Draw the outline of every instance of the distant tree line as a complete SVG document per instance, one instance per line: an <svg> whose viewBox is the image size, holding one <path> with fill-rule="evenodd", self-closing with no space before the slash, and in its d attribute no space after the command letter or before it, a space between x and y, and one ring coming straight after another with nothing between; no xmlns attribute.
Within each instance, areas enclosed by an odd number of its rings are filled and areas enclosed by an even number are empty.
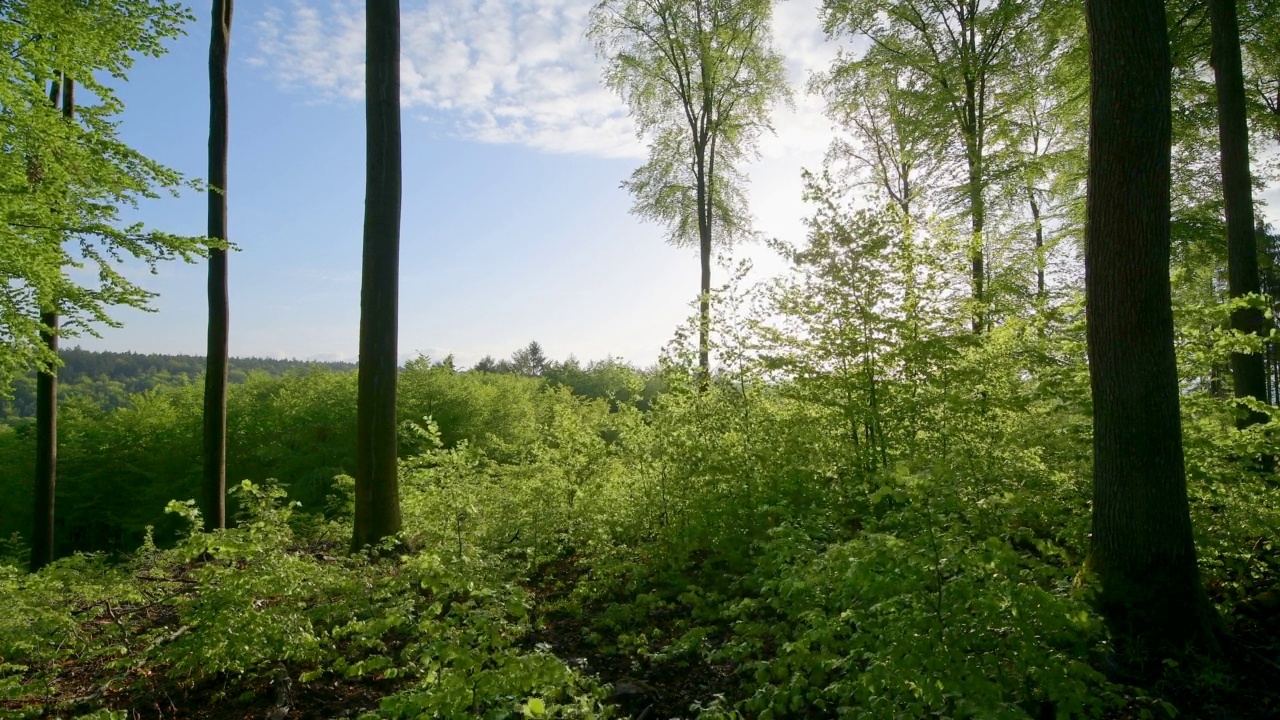
<svg viewBox="0 0 1280 720"><path fill-rule="evenodd" d="M205 373L205 360L202 356L93 351L76 348L59 351L64 366L59 370L59 398L62 403L74 398L105 411L129 406L131 395L156 389L189 384L198 380ZM258 372L279 378L289 372L317 369L341 371L354 369L356 364L348 362L321 362L290 359L256 358L235 358L230 361L229 382L236 384L243 383L251 373ZM0 422L12 422L35 417L36 376L34 372L16 380L10 398L0 398Z"/></svg>
<svg viewBox="0 0 1280 720"><path fill-rule="evenodd" d="M498 360L487 354L470 369L472 373L511 374L542 378L553 386L566 387L575 395L592 399L606 399L614 403L627 403L636 405L640 410L648 410L656 397L666 389L659 373L652 369L640 370L625 362L611 357L602 360L583 362L572 356L563 361L549 360L538 341L531 341L528 345L515 351L509 359ZM452 367L452 355L442 362Z"/></svg>

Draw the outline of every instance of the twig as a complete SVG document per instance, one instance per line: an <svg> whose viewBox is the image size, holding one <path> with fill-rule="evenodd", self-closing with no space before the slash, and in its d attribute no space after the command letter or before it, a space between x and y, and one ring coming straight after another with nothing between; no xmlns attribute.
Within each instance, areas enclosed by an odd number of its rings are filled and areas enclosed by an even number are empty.
<svg viewBox="0 0 1280 720"><path fill-rule="evenodd" d="M112 619L120 630L122 635L122 642L127 646L128 644L129 634L127 629L121 620L119 616L117 616L109 600L105 603L108 616Z"/></svg>
<svg viewBox="0 0 1280 720"><path fill-rule="evenodd" d="M146 655L161 645L166 643L170 643L175 641L182 636L188 633L193 627L189 625L183 625L168 636L164 638L158 638L153 641L150 646L143 651L142 655Z"/></svg>
<svg viewBox="0 0 1280 720"><path fill-rule="evenodd" d="M135 579L152 582L170 582L188 584L198 584L199 581L187 578L179 577L161 577L143 574L135 574Z"/></svg>

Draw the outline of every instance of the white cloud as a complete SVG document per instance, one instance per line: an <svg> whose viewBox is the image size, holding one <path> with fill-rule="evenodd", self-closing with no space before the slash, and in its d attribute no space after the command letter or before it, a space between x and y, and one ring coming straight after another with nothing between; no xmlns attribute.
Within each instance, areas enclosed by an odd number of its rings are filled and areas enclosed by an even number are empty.
<svg viewBox="0 0 1280 720"><path fill-rule="evenodd" d="M593 0L405 0L402 6L402 102L409 113L459 139L496 144L515 144L555 153L640 160L647 154L621 100L601 83L601 64L584 35ZM802 218L809 212L802 200L801 168L819 169L833 133L821 100L805 91L810 75L828 67L839 49L824 38L818 17L820 0L796 0L775 4L773 27L776 48L785 56L795 104L773 110L774 133L765 133L759 144L760 157L746 168L751 182L747 193L757 229L763 236L799 240L806 232ZM350 0L275 0L258 25L258 63L286 88L300 88L328 100L357 101L364 96L363 6ZM737 252L753 259L758 273L766 277L782 270L782 261L763 246L742 246Z"/></svg>
<svg viewBox="0 0 1280 720"><path fill-rule="evenodd" d="M554 152L582 153L605 157L641 157L644 150L620 100L599 82L600 70L593 49L584 37L590 3L560 0L434 0L430 2L407 2L402 11L402 100L406 109L462 138L491 143L513 143ZM258 48L253 63L266 68L285 87L302 88L328 99L358 100L363 95L363 7L349 0L320 3L296 0L268 8L258 25Z"/></svg>
<svg viewBox="0 0 1280 720"><path fill-rule="evenodd" d="M499 144L517 144L552 152L641 159L646 152L620 99L600 82L601 66L584 34L593 0L407 0L402 9L402 98L405 109L463 139ZM347 0L281 0L268 7L258 24L257 53L251 62L267 69L278 82L287 88L302 88L325 99L359 100L363 93L363 4ZM774 31L797 92L797 107L775 112L777 136L766 138L760 148L765 158L822 152L830 135L818 101L803 94L803 85L812 70L825 66L833 53L819 32L816 4L798 2L778 4Z"/></svg>

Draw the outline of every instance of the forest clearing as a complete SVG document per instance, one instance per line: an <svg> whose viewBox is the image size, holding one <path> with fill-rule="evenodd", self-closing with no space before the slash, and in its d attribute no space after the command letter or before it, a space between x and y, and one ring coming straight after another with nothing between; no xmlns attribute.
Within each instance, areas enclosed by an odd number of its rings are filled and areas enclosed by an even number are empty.
<svg viewBox="0 0 1280 720"><path fill-rule="evenodd" d="M401 86L426 72L401 53L422 26L393 0L351 4L361 24L364 192L357 363L231 358L231 334L262 319L230 315L229 155L233 0L208 1L208 175L197 183L123 141L120 92L136 60L156 63L196 21L190 6L168 0L0 2L0 626L0 716L18 718L361 718L760 718L1148 719L1263 720L1280 717L1280 234L1266 222L1280 144L1280 5L1274 0L823 0L815 10L834 59L798 84L775 32L773 0L602 0L576 8L600 78L647 149L622 185L635 215L699 258L688 314L652 364L550 357L536 341L499 360L404 355L402 212L418 191L406 183L402 137L414 131ZM207 343L201 355L96 352L64 344L114 324L112 312L154 302L135 269L163 272L171 259L207 265ZM804 169L805 235L769 239L753 225L748 168L797 94L818 99L836 134L820 166ZM163 193L203 192L208 232L191 236L132 221ZM783 270L762 277L740 251L752 242L769 249Z"/></svg>

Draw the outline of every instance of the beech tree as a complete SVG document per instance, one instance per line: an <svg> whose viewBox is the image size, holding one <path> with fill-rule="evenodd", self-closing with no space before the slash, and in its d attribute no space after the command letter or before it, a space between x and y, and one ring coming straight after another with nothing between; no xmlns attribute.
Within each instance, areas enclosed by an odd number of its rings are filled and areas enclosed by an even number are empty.
<svg viewBox="0 0 1280 720"><path fill-rule="evenodd" d="M649 137L649 161L635 171L625 185L635 197L634 214L668 225L668 240L677 246L697 245L700 259L699 362L704 388L709 378L711 261L713 246L724 246L751 234L741 164L754 153L759 134L768 128L771 106L790 97L782 58L771 46L772 0L601 0L592 11L588 34L606 63L605 82L624 97L640 135Z"/></svg>
<svg viewBox="0 0 1280 720"><path fill-rule="evenodd" d="M41 312L41 338L49 354L56 361L40 369L37 375L36 396L36 439L35 524L32 538L30 569L35 572L55 559L55 519L58 434L57 429L58 394L58 374L57 363L59 318L56 298L46 299ZM63 75L60 82L51 83L50 102L56 106L60 88L62 117L69 123L73 123L75 113L74 80Z"/></svg>
<svg viewBox="0 0 1280 720"><path fill-rule="evenodd" d="M865 173L865 182L878 193L908 227L925 213L923 205L935 180L941 178L943 171L939 157L937 131L929 117L928 101L920 95L927 93L915 78L888 65L878 63L858 64L838 63L830 72L815 79L812 86L826 98L828 116L851 134L852 142L837 141L829 154L833 160L846 160Z"/></svg>
<svg viewBox="0 0 1280 720"><path fill-rule="evenodd" d="M1164 6L1160 0L1086 0L1091 53L1091 96L1086 244L1087 343L1093 402L1094 483L1090 566L1100 582L1100 607L1116 633L1157 648L1180 648L1188 642L1205 642L1213 636L1212 611L1199 578L1192 533L1182 446L1170 282L1171 61Z"/></svg>
<svg viewBox="0 0 1280 720"><path fill-rule="evenodd" d="M357 450L353 547L364 548L398 534L401 529L398 483L396 401L397 395L397 339L398 265L401 204L400 24L398 0L386 0L366 3L366 188L358 375Z"/></svg>
<svg viewBox="0 0 1280 720"><path fill-rule="evenodd" d="M133 257L152 267L173 257L191 260L203 249L200 239L181 237L135 224L121 224L119 209L162 191L175 192L184 185L182 176L140 154L119 140L116 117L123 108L110 83L125 78L137 56L162 56L165 41L177 35L190 16L180 4L163 0L121 0L110 3L68 3L63 0L31 0L21 3L0 3L0 109L0 142L6 149L0 160L0 258L0 337L0 388L7 388L13 377L57 362L40 335L48 326L40 321L44 306L55 301L60 317L58 333L62 339L93 331L94 325L115 326L109 312L113 305L145 306L153 296L118 271L124 257ZM78 106L75 122L66 122L48 99L48 84L60 71L75 79L94 101ZM78 264L89 272L69 273Z"/></svg>
<svg viewBox="0 0 1280 720"><path fill-rule="evenodd" d="M1241 9L1240 25L1244 55L1243 62L1245 69L1246 85L1249 89L1250 107L1263 133L1280 143L1280 0L1250 0Z"/></svg>
<svg viewBox="0 0 1280 720"><path fill-rule="evenodd" d="M13 376L38 369L37 464L31 566L38 569L56 556L54 530L57 448L57 351L59 339L93 331L95 324L115 325L107 311L114 305L144 306L152 295L121 275L118 264L130 256L154 267L159 261L177 257L190 260L201 250L202 242L119 222L119 207L182 186L181 177L119 142L115 117L122 107L107 79L123 80L137 55L162 55L164 40L175 36L189 16L180 5L159 0L126 0L114 3L68 3L57 0L34 0L22 3L0 3L0 130L0 235L0 382L0 393L6 393ZM76 83L87 89L95 102L77 107L74 96Z"/></svg>
<svg viewBox="0 0 1280 720"><path fill-rule="evenodd" d="M203 440L204 520L207 529L226 528L226 433L229 314L227 250L223 246L210 249L207 289L209 311L203 417ZM208 237L225 243L227 236L227 207L226 203L228 124L227 72L231 24L234 0L212 0L212 25L209 58L209 91L210 111L208 157L209 191L208 198Z"/></svg>
<svg viewBox="0 0 1280 720"><path fill-rule="evenodd" d="M988 270L985 266L988 187L992 173L988 166L995 114L992 101L996 86L1018 72L1011 62L1011 48L1022 42L1034 4L1020 0L997 0L991 3L969 0L941 4L916 0L895 0L887 4L865 0L823 0L822 16L827 35L870 39L871 48L858 56L842 53L830 74L834 76L894 71L919 90L913 97L928 110L925 128L932 130L935 151L956 149L962 166L964 205L971 232L969 255L972 297L976 305L972 325L974 333L982 332L988 320L984 307L989 300L985 288Z"/></svg>

